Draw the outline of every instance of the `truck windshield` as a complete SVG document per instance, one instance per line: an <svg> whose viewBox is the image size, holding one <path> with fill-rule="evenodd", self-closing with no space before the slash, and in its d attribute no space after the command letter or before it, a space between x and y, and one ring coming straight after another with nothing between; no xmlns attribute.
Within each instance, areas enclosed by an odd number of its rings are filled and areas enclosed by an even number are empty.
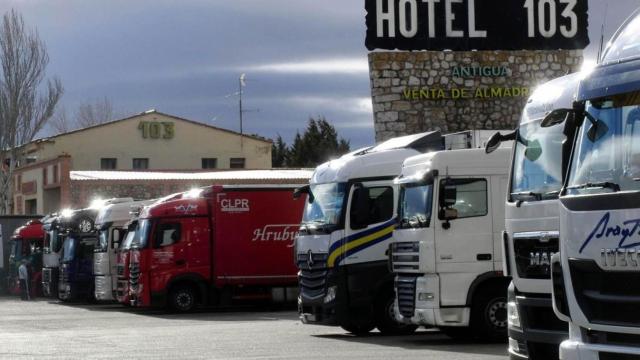
<svg viewBox="0 0 640 360"><path fill-rule="evenodd" d="M151 220L147 219L139 221L135 231L135 234L132 240L131 247L141 248L145 248L148 243L148 238L150 234Z"/></svg>
<svg viewBox="0 0 640 360"><path fill-rule="evenodd" d="M533 201L557 198L562 185L562 144L566 137L563 133L563 123L550 127L544 128L540 126L541 119L521 125L518 130L518 138L515 145L515 152L511 183L511 201Z"/></svg>
<svg viewBox="0 0 640 360"><path fill-rule="evenodd" d="M400 191L399 223L398 228L418 228L429 227L430 223L432 210L433 184L408 184L402 186Z"/></svg>
<svg viewBox="0 0 640 360"><path fill-rule="evenodd" d="M12 259L15 261L19 261L22 257L22 240L20 239L15 239L11 240L11 246L10 259Z"/></svg>
<svg viewBox="0 0 640 360"><path fill-rule="evenodd" d="M94 250L96 252L106 252L108 248L109 234L109 228L105 228L107 229L100 230L99 234L98 241Z"/></svg>
<svg viewBox="0 0 640 360"><path fill-rule="evenodd" d="M345 198L346 183L328 183L324 184L315 184L310 186L310 191L305 208L303 216L302 224L307 230L312 231L317 230L325 232L329 232L335 229L339 224L342 211L346 197Z"/></svg>
<svg viewBox="0 0 640 360"><path fill-rule="evenodd" d="M75 256L75 250L78 242L75 238L71 236L67 236L63 243L62 252L62 262L70 262L74 260Z"/></svg>
<svg viewBox="0 0 640 360"><path fill-rule="evenodd" d="M44 252L47 253L55 252L56 253L60 251L62 245L62 241L57 230L53 229L45 232L44 241Z"/></svg>
<svg viewBox="0 0 640 360"><path fill-rule="evenodd" d="M566 191L568 195L582 194L607 193L621 191L636 191L640 189L640 92L634 92L608 98L587 102L586 109L593 119L585 119L579 131L574 147L572 162ZM592 123L596 118L601 124L596 126Z"/></svg>

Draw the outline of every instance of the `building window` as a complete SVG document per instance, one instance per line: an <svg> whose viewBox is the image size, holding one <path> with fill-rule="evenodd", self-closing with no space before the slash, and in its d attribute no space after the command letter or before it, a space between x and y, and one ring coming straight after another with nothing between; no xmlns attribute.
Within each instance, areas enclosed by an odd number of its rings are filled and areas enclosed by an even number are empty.
<svg viewBox="0 0 640 360"><path fill-rule="evenodd" d="M43 184L45 187L48 183L48 167L45 166L42 170L43 170Z"/></svg>
<svg viewBox="0 0 640 360"><path fill-rule="evenodd" d="M58 183L58 166L57 164L53 166L53 183L56 184Z"/></svg>
<svg viewBox="0 0 640 360"><path fill-rule="evenodd" d="M22 179L21 175L17 175L16 178L16 182L15 186L16 192L21 192Z"/></svg>
<svg viewBox="0 0 640 360"><path fill-rule="evenodd" d="M134 158L133 161L133 169L148 169L149 167L149 159L147 158Z"/></svg>
<svg viewBox="0 0 640 360"><path fill-rule="evenodd" d="M117 169L117 159L115 158L101 158L101 169L104 170L112 170Z"/></svg>
<svg viewBox="0 0 640 360"><path fill-rule="evenodd" d="M29 200L25 200L25 215L33 215L38 213L37 206L37 200L35 199L31 199Z"/></svg>
<svg viewBox="0 0 640 360"><path fill-rule="evenodd" d="M230 168L235 169L245 168L245 158L231 158L230 161Z"/></svg>
<svg viewBox="0 0 640 360"><path fill-rule="evenodd" d="M202 169L216 169L217 167L217 158L202 158Z"/></svg>

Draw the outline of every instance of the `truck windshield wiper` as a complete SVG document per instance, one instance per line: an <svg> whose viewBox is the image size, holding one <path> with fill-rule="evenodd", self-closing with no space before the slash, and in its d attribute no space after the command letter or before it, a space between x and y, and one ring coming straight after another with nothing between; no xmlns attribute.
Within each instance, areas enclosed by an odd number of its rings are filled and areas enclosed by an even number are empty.
<svg viewBox="0 0 640 360"><path fill-rule="evenodd" d="M567 187L568 190L589 189L587 188L608 188L616 192L620 191L620 187L619 184L611 182L588 182L586 183Z"/></svg>
<svg viewBox="0 0 640 360"><path fill-rule="evenodd" d="M526 199L539 201L542 200L542 194L540 193L533 192L529 191L525 191L523 192L519 192L511 193L512 198L513 197L517 199L515 200L524 200Z"/></svg>
<svg viewBox="0 0 640 360"><path fill-rule="evenodd" d="M542 193L542 198L545 199L553 199L558 197L560 193L559 189L554 191L550 191L543 194Z"/></svg>

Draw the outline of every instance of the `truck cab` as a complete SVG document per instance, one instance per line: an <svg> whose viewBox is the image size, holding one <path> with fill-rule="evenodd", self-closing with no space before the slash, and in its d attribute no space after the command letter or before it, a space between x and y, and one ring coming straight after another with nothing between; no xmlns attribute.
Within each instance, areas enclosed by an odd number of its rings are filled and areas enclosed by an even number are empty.
<svg viewBox="0 0 640 360"><path fill-rule="evenodd" d="M124 232L121 234L122 240L118 246L116 253L116 285L114 295L116 301L126 306L130 305L129 296L129 266L130 250L134 240L137 236L138 216L141 209L134 212L132 219L123 226Z"/></svg>
<svg viewBox="0 0 640 360"><path fill-rule="evenodd" d="M60 253L62 249L63 238L59 230L58 226L61 216L59 213L55 213L43 220L44 239L43 254L42 287L43 295L46 297L53 297L57 298L58 294L59 271Z"/></svg>
<svg viewBox="0 0 640 360"><path fill-rule="evenodd" d="M43 225L40 220L31 220L24 225L16 229L9 243L10 247L9 265L8 288L11 294L17 295L20 293L18 275L18 268L22 260L26 260L31 270L29 288L32 296L41 295L42 291L41 283L42 279L42 253L44 237Z"/></svg>
<svg viewBox="0 0 640 360"><path fill-rule="evenodd" d="M376 146L356 151L321 165L316 168L308 186L298 191L308 194L300 230L295 246L299 277L300 296L297 303L301 321L306 324L337 325L352 333L359 334L366 333L376 327L384 333L412 332L416 327L396 324L392 311L394 298L393 277L387 266L387 248L396 224L397 203L398 193L392 181L400 172L403 159L428 151L444 149L443 136L438 132L412 135L391 139Z"/></svg>
<svg viewBox="0 0 640 360"><path fill-rule="evenodd" d="M121 242L125 238L127 231L126 225L132 218L132 211L138 211L141 207L151 203L153 201L135 201L131 198L121 198L100 209L96 218L95 227L98 233L98 241L94 250L94 258L93 269L95 281L95 299L101 301L111 301L115 300L114 292L117 287L117 265L116 258L118 249Z"/></svg>
<svg viewBox="0 0 640 360"><path fill-rule="evenodd" d="M508 280L502 273L501 239L504 228L504 195L506 191L510 149L503 148L488 156L483 149L441 151L410 157L404 161L400 176L394 181L399 187L399 204L398 223L391 246L390 259L395 278L396 301L395 310L396 318L400 323L436 327L453 336L472 334L494 339L506 335L507 315L506 293Z"/></svg>
<svg viewBox="0 0 640 360"><path fill-rule="evenodd" d="M560 345L560 357L565 360L640 359L640 289L636 285L640 280L640 231L640 146L640 32L640 9L630 17L611 40L598 65L581 80L576 101L572 108L554 110L541 124L550 127L569 116L575 116L576 129L567 174L560 196L560 253L552 257L553 306L557 315L569 323L569 338Z"/></svg>
<svg viewBox="0 0 640 360"><path fill-rule="evenodd" d="M94 225L97 209L88 208L77 210L63 210L57 226L59 232L63 240L60 255L60 264L58 290L58 298L64 301L81 300L94 300L93 253L98 240Z"/></svg>
<svg viewBox="0 0 640 360"><path fill-rule="evenodd" d="M514 132L506 135L498 133L487 143L487 153L491 152L497 143L507 139L516 140L511 165L509 187L506 203L505 232L503 239L504 273L512 278L508 291L508 318L509 352L512 359L540 359L557 358L559 344L569 336L567 324L553 314L551 295L551 257L559 251L559 204L558 199L568 159L563 157L563 147L571 147L573 118L552 127L542 127L541 122L548 113L555 109L570 108L575 100L581 75L576 73L550 81L537 87L524 108L520 124Z"/></svg>

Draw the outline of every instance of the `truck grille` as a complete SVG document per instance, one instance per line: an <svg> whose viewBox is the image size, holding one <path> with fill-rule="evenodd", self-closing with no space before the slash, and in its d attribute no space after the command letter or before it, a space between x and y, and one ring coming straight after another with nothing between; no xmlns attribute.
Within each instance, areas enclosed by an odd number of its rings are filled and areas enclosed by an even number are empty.
<svg viewBox="0 0 640 360"><path fill-rule="evenodd" d="M68 283L70 277L69 270L68 266L63 266L61 269L60 280L61 282Z"/></svg>
<svg viewBox="0 0 640 360"><path fill-rule="evenodd" d="M591 323L616 326L640 327L640 313L637 308L640 304L640 288L636 285L640 283L640 272L602 271L594 260L569 259L569 265L570 273L577 301L584 314Z"/></svg>
<svg viewBox="0 0 640 360"><path fill-rule="evenodd" d="M117 267L117 275L119 276L123 276L124 274L124 264L120 263L118 263L116 269Z"/></svg>
<svg viewBox="0 0 640 360"><path fill-rule="evenodd" d="M129 268L129 283L130 287L132 290L136 290L138 288L140 275L140 269L139 264L131 262Z"/></svg>
<svg viewBox="0 0 640 360"><path fill-rule="evenodd" d="M547 232L543 233L524 233L514 234L514 247L516 268L519 277L525 279L550 279L551 275L550 264L551 256L559 251L559 236L557 232Z"/></svg>
<svg viewBox="0 0 640 360"><path fill-rule="evenodd" d="M297 265L300 271L299 274L299 279L300 293L303 298L314 300L323 297L325 294L326 280L328 272L327 265L327 254L323 253L312 254L314 253L303 254L298 254Z"/></svg>
<svg viewBox="0 0 640 360"><path fill-rule="evenodd" d="M52 272L50 268L43 268L42 273L42 281L47 283L51 282L52 276Z"/></svg>
<svg viewBox="0 0 640 360"><path fill-rule="evenodd" d="M401 315L405 317L410 318L414 316L415 305L416 287L416 281L417 277L397 276L395 284L396 284L396 291L399 309Z"/></svg>
<svg viewBox="0 0 640 360"><path fill-rule="evenodd" d="M398 273L410 273L419 271L419 242L396 242L391 244L391 259L393 272Z"/></svg>

